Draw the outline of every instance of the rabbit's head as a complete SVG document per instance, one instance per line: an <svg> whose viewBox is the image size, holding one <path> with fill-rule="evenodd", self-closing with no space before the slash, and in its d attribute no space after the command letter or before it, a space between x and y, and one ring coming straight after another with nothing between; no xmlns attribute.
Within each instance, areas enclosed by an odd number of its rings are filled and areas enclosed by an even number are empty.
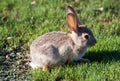
<svg viewBox="0 0 120 81"><path fill-rule="evenodd" d="M96 44L96 40L91 30L84 25L83 25L79 22L78 17L74 10L71 6L68 6L66 11L67 17L67 22L68 26L72 33L70 35L72 39L77 46L83 47L87 47L92 46Z"/></svg>

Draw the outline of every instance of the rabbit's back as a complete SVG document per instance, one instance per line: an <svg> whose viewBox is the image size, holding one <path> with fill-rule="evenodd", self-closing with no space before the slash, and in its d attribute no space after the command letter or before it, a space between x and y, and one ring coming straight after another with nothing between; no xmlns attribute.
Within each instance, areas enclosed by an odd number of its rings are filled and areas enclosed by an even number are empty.
<svg viewBox="0 0 120 81"><path fill-rule="evenodd" d="M72 44L72 40L71 39L68 35L68 33L64 32L52 32L48 33L44 35L41 36L34 41L32 43L30 47L31 52L35 52L33 53L38 52L39 52L43 50L44 48L45 50L44 46L47 47L52 46L50 45L54 46L54 47L59 49L61 46L67 46L65 47L69 46L73 46L70 44Z"/></svg>

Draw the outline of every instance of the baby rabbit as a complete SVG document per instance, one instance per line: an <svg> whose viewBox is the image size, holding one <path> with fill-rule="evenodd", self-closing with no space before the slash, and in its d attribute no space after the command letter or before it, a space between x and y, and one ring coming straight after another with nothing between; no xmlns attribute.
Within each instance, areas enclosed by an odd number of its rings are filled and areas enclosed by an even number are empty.
<svg viewBox="0 0 120 81"><path fill-rule="evenodd" d="M81 24L78 19L77 15L74 10L71 6L67 6L66 13L66 18L68 26L71 31L71 33L61 32L60 31L52 32L46 34L41 36L32 42L31 46L30 47L30 53L31 61L30 66L33 68L41 67L44 70L46 70L53 66L57 65L61 65L66 63L67 62L69 63L74 61L87 60L82 58L85 54L86 51L88 47L93 46L96 44L96 40L93 35L92 31L86 27L87 26Z"/></svg>

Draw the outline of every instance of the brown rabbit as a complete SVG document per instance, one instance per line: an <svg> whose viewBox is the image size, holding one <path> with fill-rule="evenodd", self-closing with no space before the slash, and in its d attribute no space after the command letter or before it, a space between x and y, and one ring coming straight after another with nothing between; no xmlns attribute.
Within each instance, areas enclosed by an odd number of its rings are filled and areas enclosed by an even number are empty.
<svg viewBox="0 0 120 81"><path fill-rule="evenodd" d="M68 26L71 31L71 33L61 32L60 31L52 32L46 34L41 36L34 41L32 43L30 47L30 53L31 61L30 66L33 68L41 67L44 70L48 69L48 68L53 66L56 65L61 65L67 62L70 62L68 63L75 61L84 60L88 60L81 58L84 56L87 49L87 47L92 46L96 44L96 40L93 35L92 31L86 27L87 26L81 24L78 19L77 15L74 10L71 6L68 6L66 10L67 20L66 18Z"/></svg>

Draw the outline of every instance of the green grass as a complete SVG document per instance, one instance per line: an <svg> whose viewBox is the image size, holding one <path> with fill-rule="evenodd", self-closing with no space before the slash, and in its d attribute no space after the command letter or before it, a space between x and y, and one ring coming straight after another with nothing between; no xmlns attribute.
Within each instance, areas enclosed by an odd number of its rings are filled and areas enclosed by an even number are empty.
<svg viewBox="0 0 120 81"><path fill-rule="evenodd" d="M0 0L0 66L0 80L17 80L44 81L48 81L46 80L53 81L58 81L62 80L71 81L69 80L76 81L120 81L120 27L120 4L119 6L120 2L119 0L80 0L76 1L64 0L34 0L37 2L35 5L31 5L32 0ZM68 31L66 23L66 15L65 11L67 4L71 4L75 9L78 14L79 18L81 22L82 23L86 25L92 30L94 34L97 39L97 44L93 47L89 48L87 52L85 57L91 60L91 62L89 63L81 63L61 66L52 68L50 73L48 72L43 72L39 69L33 70L28 67L25 60L29 51L29 47L33 40L42 35L48 32L55 31L63 31L67 32ZM93 10L96 8L100 8L98 7L103 7L104 9L102 12Z"/></svg>

